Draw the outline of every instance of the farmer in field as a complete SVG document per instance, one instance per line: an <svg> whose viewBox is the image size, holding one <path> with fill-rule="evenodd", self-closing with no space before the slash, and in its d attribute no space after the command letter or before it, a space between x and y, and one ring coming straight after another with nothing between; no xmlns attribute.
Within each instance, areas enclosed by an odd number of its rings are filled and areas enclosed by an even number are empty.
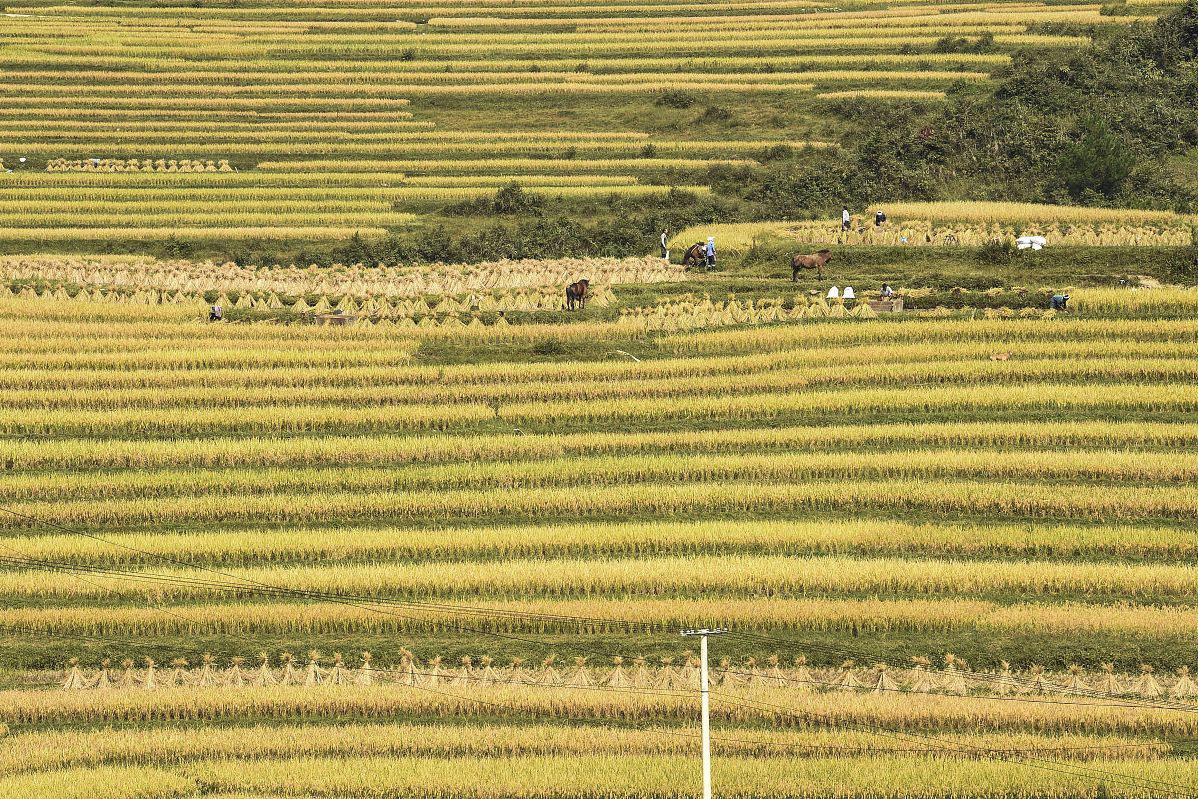
<svg viewBox="0 0 1198 799"><path fill-rule="evenodd" d="M715 269L716 258L716 254L714 241L714 237L708 237L705 249L705 257L706 267L709 271Z"/></svg>
<svg viewBox="0 0 1198 799"><path fill-rule="evenodd" d="M660 239L661 257L665 260L669 261L668 236L668 228L661 233Z"/></svg>
<svg viewBox="0 0 1198 799"><path fill-rule="evenodd" d="M841 220L841 227L842 231L848 231L851 227L851 215L847 206L842 207Z"/></svg>
<svg viewBox="0 0 1198 799"><path fill-rule="evenodd" d="M1052 295L1050 302L1052 311L1067 311L1067 304L1070 298L1070 294L1060 293Z"/></svg>
<svg viewBox="0 0 1198 799"><path fill-rule="evenodd" d="M875 221L874 219L875 226L879 228L882 227L887 220L885 213L880 209L875 212Z"/></svg>

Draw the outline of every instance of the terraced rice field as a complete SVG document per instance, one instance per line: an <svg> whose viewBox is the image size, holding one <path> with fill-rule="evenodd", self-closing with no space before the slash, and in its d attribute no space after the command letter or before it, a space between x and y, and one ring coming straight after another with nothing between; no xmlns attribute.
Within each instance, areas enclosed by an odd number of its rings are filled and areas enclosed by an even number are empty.
<svg viewBox="0 0 1198 799"><path fill-rule="evenodd" d="M451 2L399 5L337 0L302 8L255 0L187 5L106 0L79 6L15 0L0 19L0 162L0 241L27 247L77 245L93 249L116 242L239 242L338 239L406 229L433 209L482 196L513 181L554 203L662 195L672 187L703 194L709 169L753 163L772 147L824 146L835 138L826 104L846 99L935 101L954 86L985 83L1015 49L1083 47L1091 30L1154 17L1154 6L1137 6L1132 15L1106 16L1099 5L1082 3L874 4L761 0L716 4L685 2L590 4ZM702 109L714 120L735 111L736 124L707 124Z"/></svg>
<svg viewBox="0 0 1198 799"><path fill-rule="evenodd" d="M679 628L714 624L731 630L713 642L716 790L719 797L1151 797L1185 793L1195 778L1195 539L1198 331L1187 289L1078 291L1087 314L1021 318L795 319L702 332L654 333L599 316L456 330L452 335L374 325L202 324L199 303L124 304L16 296L0 300L0 508L0 726L0 795L18 797L564 797L684 797L698 793L697 663ZM108 287L142 276L157 290L204 278L177 264L87 273ZM318 278L351 286L372 276L263 269L260 289L300 294ZM463 273L380 271L370 292L390 286L489 280L481 268ZM199 290L247 290L254 277L229 270ZM614 296L644 290L617 283Z"/></svg>
<svg viewBox="0 0 1198 799"><path fill-rule="evenodd" d="M837 219L802 222L775 221L705 225L682 230L673 237L671 246L684 247L711 234L729 251L743 251L755 245L780 244L803 247L828 246L922 246L975 247L990 243L1014 245L1021 235L1045 236L1048 246L1141 246L1176 247L1194 244L1197 228L1194 216L1149 210L1076 207L1000 202L878 202L874 208L887 214L887 222L879 227L858 216L849 230L842 230Z"/></svg>

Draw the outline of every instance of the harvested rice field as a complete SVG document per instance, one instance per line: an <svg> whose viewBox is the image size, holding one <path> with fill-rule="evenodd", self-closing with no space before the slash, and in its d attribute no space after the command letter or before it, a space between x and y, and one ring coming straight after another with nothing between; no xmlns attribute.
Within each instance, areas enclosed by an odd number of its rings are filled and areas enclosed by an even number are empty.
<svg viewBox="0 0 1198 799"><path fill-rule="evenodd" d="M337 0L286 6L270 0L5 0L0 18L0 799L1189 799L1198 780L1198 398L1198 198L1192 178L1198 150L1198 2L827 0L425 0L419 3ZM711 796L700 763L713 756Z"/></svg>
<svg viewBox="0 0 1198 799"><path fill-rule="evenodd" d="M839 101L936 103L953 87L985 88L1021 49L1056 51L1085 47L1101 31L1153 20L1161 9L1147 4L1113 16L1095 3L972 3L686 2L591 4L448 2L396 5L338 0L300 9L263 0L188 4L109 0L73 6L14 0L0 19L0 245L25 249L247 248L262 242L336 242L358 237L376 239L418 228L446 206L477 203L510 183L554 206L676 202L669 193L703 197L720 170L753 168L778 152L837 146Z"/></svg>
<svg viewBox="0 0 1198 799"><path fill-rule="evenodd" d="M695 294L723 284L647 258L369 269L247 268L177 260L8 257L0 306L0 464L0 664L0 795L16 797L679 797L699 794L698 658L684 627L726 627L710 644L715 795L720 797L1079 797L1177 794L1194 780L1195 668L1198 428L1190 385L1198 374L1198 331L1191 288L1075 288L1076 308L1051 314L1034 295L1017 308L948 307L913 287L907 314L876 314L867 302L812 296L763 278L727 301ZM585 312L563 310L552 288L587 273L597 281ZM305 324L337 310L353 325ZM212 303L229 306L224 323L206 322Z"/></svg>

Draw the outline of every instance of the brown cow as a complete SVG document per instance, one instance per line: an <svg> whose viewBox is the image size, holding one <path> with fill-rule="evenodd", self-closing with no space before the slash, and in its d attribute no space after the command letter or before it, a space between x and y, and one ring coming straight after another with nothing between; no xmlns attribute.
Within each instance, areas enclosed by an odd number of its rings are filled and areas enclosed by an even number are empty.
<svg viewBox="0 0 1198 799"><path fill-rule="evenodd" d="M567 309L574 310L576 306L580 309L585 309L586 302L589 288L589 279L583 279L568 285L565 290Z"/></svg>
<svg viewBox="0 0 1198 799"><path fill-rule="evenodd" d="M792 258L792 282L796 282L800 271L806 269L816 269L818 279L823 280L823 268L831 261L832 253L828 248L809 255L797 254Z"/></svg>
<svg viewBox="0 0 1198 799"><path fill-rule="evenodd" d="M698 266L706 264L705 246L703 242L698 242L687 249L684 254L683 261L683 266Z"/></svg>

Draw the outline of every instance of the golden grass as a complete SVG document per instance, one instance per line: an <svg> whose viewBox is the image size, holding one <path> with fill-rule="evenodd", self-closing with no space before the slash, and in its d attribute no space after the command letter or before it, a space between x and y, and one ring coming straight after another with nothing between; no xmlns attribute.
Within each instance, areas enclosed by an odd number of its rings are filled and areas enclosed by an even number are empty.
<svg viewBox="0 0 1198 799"><path fill-rule="evenodd" d="M346 604L278 601L159 604L154 607L118 606L0 610L0 624L11 624L22 630L44 630L56 636L88 635L166 638L176 636L333 636L347 641L367 635L424 637L437 634L456 635L465 627L481 634L625 634L631 621L641 630L670 633L710 617L711 598L558 598L455 600L457 612L401 607L394 614ZM1011 604L979 599L886 599L746 598L726 596L719 598L720 622L742 631L785 632L907 634L1032 635L1064 637L1086 634L1133 636L1147 644L1158 641L1181 642L1198 634L1198 613L1191 608L1052 601ZM582 617L585 621L496 615L506 612ZM88 577L88 581L113 584L101 577Z"/></svg>
<svg viewBox="0 0 1198 799"><path fill-rule="evenodd" d="M915 100L919 101L934 100L943 100L947 97L944 91L904 89L900 90L876 89L860 89L825 92L816 93L816 98L828 100L870 99L889 100Z"/></svg>
<svg viewBox="0 0 1198 799"><path fill-rule="evenodd" d="M207 721L253 718L262 720L327 718L342 715L392 722L397 717L476 718L481 715L525 721L532 715L548 719L565 716L647 723L682 720L694 724L695 702L691 695L671 696L561 688L486 687L454 686L453 696L411 690L405 691L391 685L374 687L352 686L312 690L303 686L259 688L249 691L234 688L170 689L155 691L77 691L11 690L0 692L0 720L9 724L96 724ZM881 725L901 730L982 733L993 731L1057 733L1192 736L1198 732L1198 721L1193 714L1153 708L1127 707L1118 702L1075 705L998 702L958 696L920 696L918 703L899 695L860 695L829 692L805 697L803 710L834 723ZM800 715L779 715L769 710L722 703L718 691L712 705L715 723L766 722L774 728L803 730L828 726ZM793 689L741 686L734 695L792 707ZM477 699L489 700L495 704L481 708Z"/></svg>
<svg viewBox="0 0 1198 799"><path fill-rule="evenodd" d="M1102 314L1116 313L1157 314L1192 316L1198 311L1198 288L1164 287L1160 288L1087 288L1070 290L1072 301L1089 313Z"/></svg>
<svg viewBox="0 0 1198 799"><path fill-rule="evenodd" d="M170 238L211 241L229 240L310 238L317 239L348 239L356 234L365 237L380 237L388 233L386 229L367 225L352 227L324 226L312 227L299 224L292 226L230 227L218 224L202 227L168 224L164 226L138 227L123 227L99 226L83 228L73 227L78 218L68 217L60 221L65 227L0 227L0 240L54 243L74 240L97 241L113 241L133 239L162 241ZM392 214L397 222L404 215Z"/></svg>
<svg viewBox="0 0 1198 799"><path fill-rule="evenodd" d="M1022 222L1097 222L1128 223L1169 222L1178 220L1177 215L1167 211L1095 208L1076 206L1059 206L1025 203L974 201L954 202L899 202L878 204L893 219L929 219L935 221L1001 222L1011 223Z"/></svg>
<svg viewBox="0 0 1198 799"><path fill-rule="evenodd" d="M700 780L688 757L594 756L570 758L523 757L500 760L351 758L343 760L304 758L275 762L263 761L246 764L218 760L200 767L205 780L225 790L269 791L281 788L292 795L311 795L334 787L372 796L399 789L414 797L466 796L484 799L517 795L546 799L566 793L587 799L613 795L664 798L695 790ZM881 799L933 799L950 794L960 797L991 797L997 792L1010 797L1083 797L1093 790L1089 774L1035 772L1000 762L962 762L952 759L934 760L918 757L839 758L772 758L767 761L732 757L723 759L720 772L725 795L732 797L760 796L762 778L768 774L773 794L791 797L845 797L872 796ZM1139 761L1101 760L1092 766L1111 773L1165 781L1192 780L1198 767L1186 761ZM1152 797L1157 788L1120 788L1125 795Z"/></svg>
<svg viewBox="0 0 1198 799"><path fill-rule="evenodd" d="M101 494L110 499L155 498L296 492L313 484L330 493L348 491L414 491L582 486L612 486L644 483L746 481L798 483L808 479L861 480L957 479L1115 481L1168 484L1198 481L1198 455L1121 452L1113 450L1079 451L1063 453L973 451L958 449L899 449L887 452L755 453L678 455L644 454L617 457L577 455L516 463L502 462L424 466L281 468L252 467L199 473L173 469L115 474L78 475L65 487L57 475L36 474L11 476L0 489L0 501L82 500Z"/></svg>
<svg viewBox="0 0 1198 799"><path fill-rule="evenodd" d="M698 737L690 728L654 725L643 729L590 725L564 726L544 723L456 725L397 723L349 723L342 725L258 725L217 729L183 729L157 728L140 730L64 731L22 734L0 742L0 774L100 766L116 763L158 766L219 758L286 758L302 751L309 756L468 757L499 758L544 755L642 754L698 754ZM752 731L712 742L721 756L769 756L797 751L807 755L879 755L892 752L935 751L930 744L884 740L860 731ZM962 747L983 745L1012 750L1037 750L1053 757L1082 760L1116 756L1140 758L1158 757L1169 752L1169 744L1120 736L1040 735L1009 733L987 737L959 734L945 736L945 740Z"/></svg>
<svg viewBox="0 0 1198 799"><path fill-rule="evenodd" d="M463 596L499 599L511 596L581 598L617 595L794 597L832 592L862 595L897 593L1052 596L1063 594L1144 599L1184 597L1198 588L1198 577L1189 566L1168 564L1120 564L1047 561L964 561L942 558L740 555L698 555L633 558L573 558L504 560L463 563L446 562L254 567L229 568L230 579L285 586L294 589L368 596L418 598ZM225 598L255 595L256 587L247 583L217 589L178 581L211 579L203 570L154 568L153 573L172 579L172 583L143 583L92 577L85 584L39 570L0 572L0 592L15 598ZM941 496L956 494L958 512L974 498L978 510L993 511L992 494L981 482L966 486L949 482L936 487ZM861 485L829 485L868 508ZM232 497L227 519L236 519L245 499ZM1040 500L1051 492L1024 486L1014 487ZM1107 489L1113 506L1133 491ZM877 484L871 490L908 489L915 484ZM1101 502L1102 490L1077 492L1093 502ZM1184 494L1184 489L1160 488L1140 492ZM311 495L309 505L319 508L326 497ZM133 523L142 517L132 509L124 518ZM197 513L198 522L214 518L213 513ZM25 513L35 509L16 503L13 509ZM362 493L360 503L368 506L373 496ZM668 498L672 489L650 486ZM60 521L62 513L38 517ZM259 519L278 515L263 509ZM287 514L293 518L313 515L309 512ZM1186 505L1191 513L1196 504L1191 497Z"/></svg>

